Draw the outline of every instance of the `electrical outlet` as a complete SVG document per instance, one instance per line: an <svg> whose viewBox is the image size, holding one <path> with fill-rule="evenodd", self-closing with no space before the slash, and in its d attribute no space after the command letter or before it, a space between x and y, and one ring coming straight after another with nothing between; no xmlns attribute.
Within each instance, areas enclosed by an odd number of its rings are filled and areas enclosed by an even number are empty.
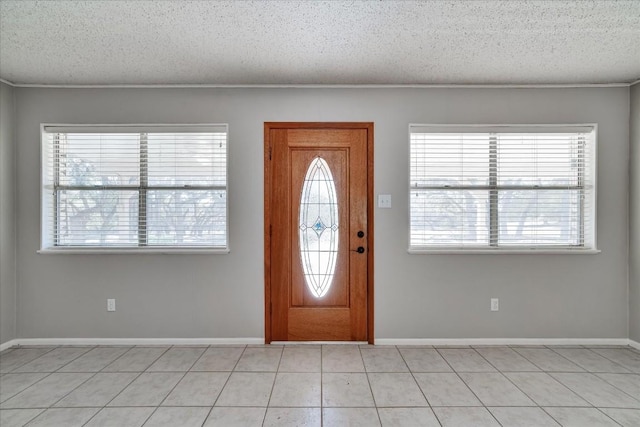
<svg viewBox="0 0 640 427"><path fill-rule="evenodd" d="M499 299L497 298L491 298L490 303L491 301L491 311L499 311Z"/></svg>
<svg viewBox="0 0 640 427"><path fill-rule="evenodd" d="M107 299L107 311L110 312L115 312L116 310L116 308L115 299Z"/></svg>

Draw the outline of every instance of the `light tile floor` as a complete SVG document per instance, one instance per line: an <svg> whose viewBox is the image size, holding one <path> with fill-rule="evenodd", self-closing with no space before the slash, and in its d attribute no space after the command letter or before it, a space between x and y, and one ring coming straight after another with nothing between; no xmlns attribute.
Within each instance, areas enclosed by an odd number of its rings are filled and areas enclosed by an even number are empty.
<svg viewBox="0 0 640 427"><path fill-rule="evenodd" d="M0 353L0 426L115 427L310 426L520 426L640 426L640 351L627 347L547 347L541 346L437 347L330 345L286 346L134 347L15 347Z"/></svg>

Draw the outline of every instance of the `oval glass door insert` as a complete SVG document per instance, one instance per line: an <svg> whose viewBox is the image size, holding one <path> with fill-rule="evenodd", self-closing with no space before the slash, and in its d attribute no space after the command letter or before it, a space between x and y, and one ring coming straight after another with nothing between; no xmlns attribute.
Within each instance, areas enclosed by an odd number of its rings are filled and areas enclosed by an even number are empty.
<svg viewBox="0 0 640 427"><path fill-rule="evenodd" d="M302 188L299 215L299 239L301 260L306 284L313 296L320 299L327 293L331 285L335 272L339 240L339 234L337 194L334 180L330 169L326 161L320 157L316 157L311 163L307 171Z"/></svg>

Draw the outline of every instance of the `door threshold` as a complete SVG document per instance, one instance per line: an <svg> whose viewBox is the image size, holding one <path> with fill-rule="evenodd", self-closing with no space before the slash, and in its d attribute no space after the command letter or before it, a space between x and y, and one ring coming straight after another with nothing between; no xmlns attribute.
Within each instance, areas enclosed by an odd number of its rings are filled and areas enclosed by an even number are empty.
<svg viewBox="0 0 640 427"><path fill-rule="evenodd" d="M273 341L269 344L274 345L369 345L368 341Z"/></svg>

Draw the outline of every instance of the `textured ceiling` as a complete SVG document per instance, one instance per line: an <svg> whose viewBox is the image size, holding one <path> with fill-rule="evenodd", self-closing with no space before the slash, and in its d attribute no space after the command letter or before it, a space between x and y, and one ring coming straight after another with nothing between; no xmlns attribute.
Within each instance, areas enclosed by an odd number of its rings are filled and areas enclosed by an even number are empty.
<svg viewBox="0 0 640 427"><path fill-rule="evenodd" d="M575 84L630 83L640 78L640 1L238 1L20 1L0 0L0 77L16 84L86 85L133 84L216 84L224 85L297 84Z"/></svg>

